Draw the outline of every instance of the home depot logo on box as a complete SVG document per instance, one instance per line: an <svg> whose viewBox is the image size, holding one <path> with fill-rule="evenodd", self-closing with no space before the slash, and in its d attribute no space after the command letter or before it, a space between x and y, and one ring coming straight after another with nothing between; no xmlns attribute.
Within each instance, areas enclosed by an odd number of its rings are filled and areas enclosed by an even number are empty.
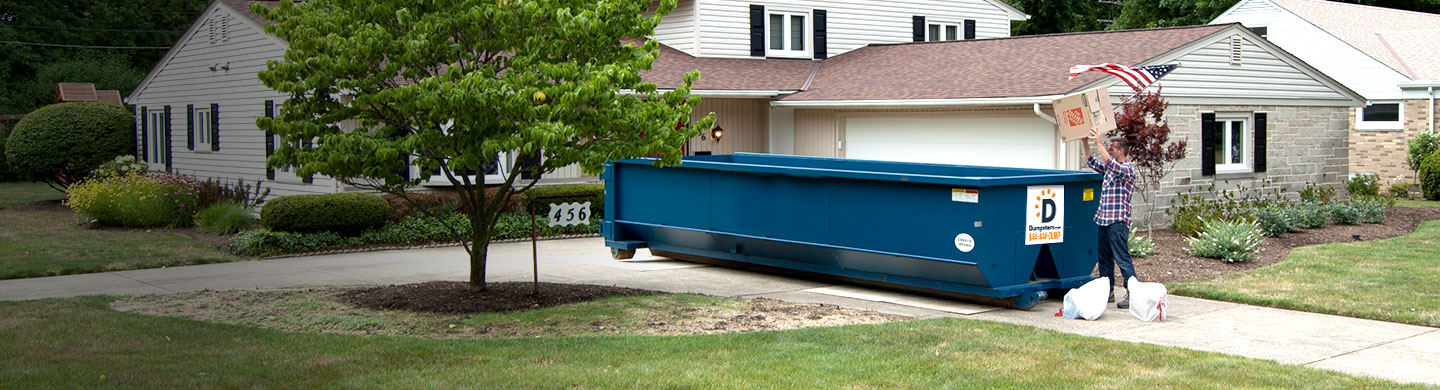
<svg viewBox="0 0 1440 390"><path fill-rule="evenodd" d="M1066 126L1075 127L1086 125L1085 114L1080 106L1075 108L1064 111L1063 118L1065 120Z"/></svg>
<svg viewBox="0 0 1440 390"><path fill-rule="evenodd" d="M1052 185L1050 186L1027 186L1025 237L1025 245L1033 245L1063 242L1064 228L1064 187L1060 185Z"/></svg>
<svg viewBox="0 0 1440 390"><path fill-rule="evenodd" d="M1087 137L1092 128L1098 128L1102 135L1116 128L1113 111L1108 92L1108 88L1102 87L1073 95L1063 97L1053 102L1054 109L1057 114L1057 123L1061 137L1066 141L1070 141Z"/></svg>

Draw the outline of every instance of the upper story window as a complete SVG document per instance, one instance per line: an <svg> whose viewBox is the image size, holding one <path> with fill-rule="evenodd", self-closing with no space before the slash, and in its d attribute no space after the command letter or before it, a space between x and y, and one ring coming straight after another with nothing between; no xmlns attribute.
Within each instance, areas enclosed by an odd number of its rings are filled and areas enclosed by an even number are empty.
<svg viewBox="0 0 1440 390"><path fill-rule="evenodd" d="M775 11L770 11L767 15L767 56L774 57L796 57L809 58L810 54L806 51L809 38L806 33L808 29L808 13Z"/></svg>
<svg viewBox="0 0 1440 390"><path fill-rule="evenodd" d="M1356 117L1356 129L1363 130L1396 130L1404 128L1401 121L1402 111L1400 103L1373 103L1368 106L1357 108Z"/></svg>
<svg viewBox="0 0 1440 390"><path fill-rule="evenodd" d="M950 41L962 39L960 33L961 28L959 23L929 22L928 24L926 41Z"/></svg>

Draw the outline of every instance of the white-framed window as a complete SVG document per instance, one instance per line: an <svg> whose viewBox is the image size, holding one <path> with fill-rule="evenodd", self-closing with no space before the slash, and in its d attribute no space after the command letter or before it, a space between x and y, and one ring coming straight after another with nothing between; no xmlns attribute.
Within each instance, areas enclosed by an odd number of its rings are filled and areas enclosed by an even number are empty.
<svg viewBox="0 0 1440 390"><path fill-rule="evenodd" d="M809 12L768 11L766 19L766 35L767 56L774 57L794 57L809 58L810 54L806 51L810 43L809 28Z"/></svg>
<svg viewBox="0 0 1440 390"><path fill-rule="evenodd" d="M148 114L149 115L148 143L150 163L163 163L166 157L165 130L166 125L164 111L160 109L151 109Z"/></svg>
<svg viewBox="0 0 1440 390"><path fill-rule="evenodd" d="M927 22L926 41L952 41L962 39L961 31L963 31L959 23L936 22Z"/></svg>
<svg viewBox="0 0 1440 390"><path fill-rule="evenodd" d="M1356 109L1356 130L1398 130L1403 129L1403 124L1401 120L1403 117L1403 105L1398 102L1372 102L1371 104Z"/></svg>
<svg viewBox="0 0 1440 390"><path fill-rule="evenodd" d="M303 183L304 179L296 174L296 170L295 166L286 165L273 168L275 173L274 181L288 183ZM277 134L271 134L274 139L274 146L276 151L286 146L299 147L298 143L287 142L284 138Z"/></svg>
<svg viewBox="0 0 1440 390"><path fill-rule="evenodd" d="M205 108L194 108L194 150L200 152L210 152L212 140L212 114L207 105Z"/></svg>
<svg viewBox="0 0 1440 390"><path fill-rule="evenodd" d="M1215 157L1215 169L1217 173L1251 172L1250 165L1253 139L1250 126L1250 116L1245 114L1222 114L1216 114L1216 122L1221 134L1216 134Z"/></svg>

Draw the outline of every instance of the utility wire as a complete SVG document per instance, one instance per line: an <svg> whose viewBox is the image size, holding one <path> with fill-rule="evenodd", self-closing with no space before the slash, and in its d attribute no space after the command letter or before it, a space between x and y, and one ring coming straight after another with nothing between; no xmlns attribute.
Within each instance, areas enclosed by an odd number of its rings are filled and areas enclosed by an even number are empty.
<svg viewBox="0 0 1440 390"><path fill-rule="evenodd" d="M170 47L144 46L102 46L80 45L52 44L44 43L24 42L0 40L0 43L7 44L25 45L32 46L59 47L72 48L99 49L127 49L150 50L161 50L170 49Z"/></svg>
<svg viewBox="0 0 1440 390"><path fill-rule="evenodd" d="M126 32L149 33L181 33L185 30L138 30L116 29L97 28L75 27L36 26L26 25L16 25L0 24L0 26L7 27L29 29L56 30L94 31L113 32Z"/></svg>

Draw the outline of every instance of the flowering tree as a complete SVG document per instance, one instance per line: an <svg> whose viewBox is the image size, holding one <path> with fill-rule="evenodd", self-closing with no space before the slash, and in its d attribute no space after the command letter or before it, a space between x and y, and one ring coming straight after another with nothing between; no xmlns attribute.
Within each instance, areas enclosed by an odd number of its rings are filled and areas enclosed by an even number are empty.
<svg viewBox="0 0 1440 390"><path fill-rule="evenodd" d="M1168 105L1159 92L1138 94L1124 101L1121 110L1115 114L1117 131L1129 144L1127 151L1128 158L1139 174L1138 188L1142 198L1151 205L1147 213L1147 234L1152 233L1155 209L1153 201L1154 193L1158 192L1161 180L1171 172L1179 160L1185 157L1188 139L1171 140L1169 127L1164 117L1164 112Z"/></svg>

